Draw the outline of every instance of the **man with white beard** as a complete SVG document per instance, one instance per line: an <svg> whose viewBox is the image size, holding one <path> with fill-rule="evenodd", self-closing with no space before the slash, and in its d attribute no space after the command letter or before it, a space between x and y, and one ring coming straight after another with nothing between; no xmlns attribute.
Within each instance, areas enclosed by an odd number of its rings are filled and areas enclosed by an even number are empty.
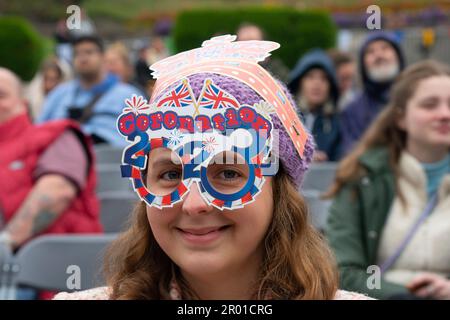
<svg viewBox="0 0 450 320"><path fill-rule="evenodd" d="M344 152L348 153L364 133L366 129L387 103L390 88L395 79L404 67L404 58L399 44L394 35L390 33L377 31L378 32L371 32L362 45L359 56L359 70L362 82L362 91L358 93L341 114L341 126Z"/></svg>

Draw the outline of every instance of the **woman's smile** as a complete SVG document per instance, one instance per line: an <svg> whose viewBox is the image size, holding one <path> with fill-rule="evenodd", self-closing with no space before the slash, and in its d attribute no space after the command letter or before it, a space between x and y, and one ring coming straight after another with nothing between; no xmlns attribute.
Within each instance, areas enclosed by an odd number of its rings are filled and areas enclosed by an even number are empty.
<svg viewBox="0 0 450 320"><path fill-rule="evenodd" d="M197 227L193 228L181 227L175 227L176 230L183 240L190 244L203 246L204 245L208 245L215 242L215 241L224 236L225 233L228 232L232 225L221 225L223 226L201 227L202 228Z"/></svg>

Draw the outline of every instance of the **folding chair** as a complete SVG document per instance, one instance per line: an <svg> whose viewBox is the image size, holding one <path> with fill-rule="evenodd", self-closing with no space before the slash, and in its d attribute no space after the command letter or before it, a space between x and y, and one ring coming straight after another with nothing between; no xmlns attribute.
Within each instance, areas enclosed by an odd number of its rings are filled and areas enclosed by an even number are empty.
<svg viewBox="0 0 450 320"><path fill-rule="evenodd" d="M328 190L332 183L334 179L337 166L337 162L327 162L323 163L313 163L309 169L306 173L304 179L301 189L306 190L318 190L324 192Z"/></svg>
<svg viewBox="0 0 450 320"><path fill-rule="evenodd" d="M114 233L121 232L125 226L127 221L130 216L134 206L135 206L139 199L135 193L125 192L110 191L108 192L104 192L97 194L101 204L101 212L100 217L103 228L105 233Z"/></svg>
<svg viewBox="0 0 450 320"><path fill-rule="evenodd" d="M0 242L0 300L9 300L13 298L10 293L12 288L13 288L12 281L14 275L17 271L17 267L14 262L12 252L10 247L6 244Z"/></svg>
<svg viewBox="0 0 450 320"><path fill-rule="evenodd" d="M94 150L96 157L96 163L99 164L120 164L121 162L123 149L106 145L101 145L99 146L95 146Z"/></svg>
<svg viewBox="0 0 450 320"><path fill-rule="evenodd" d="M106 247L116 238L117 234L99 235L89 235L79 234L77 235L47 235L39 237L26 244L14 257L15 264L18 268L13 280L13 286L23 285L42 290L67 291L83 290L99 286L104 285L104 280L101 274L103 257ZM70 281L79 276L79 281Z"/></svg>
<svg viewBox="0 0 450 320"><path fill-rule="evenodd" d="M123 178L121 175L120 164L101 164L97 166L97 175L98 179L97 186L97 192L112 191L125 191L134 192L131 183L130 179Z"/></svg>
<svg viewBox="0 0 450 320"><path fill-rule="evenodd" d="M329 213L329 208L331 204L331 200L325 200L320 198L321 192L317 190L303 190L301 193L306 202L308 206L312 224L320 231L323 232L325 229Z"/></svg>

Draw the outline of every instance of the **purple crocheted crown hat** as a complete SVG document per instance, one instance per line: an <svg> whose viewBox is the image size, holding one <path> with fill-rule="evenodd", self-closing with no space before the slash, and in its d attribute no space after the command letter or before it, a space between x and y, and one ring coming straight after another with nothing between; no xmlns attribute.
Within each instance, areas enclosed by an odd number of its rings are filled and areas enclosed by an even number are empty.
<svg viewBox="0 0 450 320"><path fill-rule="evenodd" d="M184 79L187 78L194 99L198 99L208 78L220 89L229 94L241 105L252 106L264 101L274 108L276 112L270 115L272 123L278 134L278 146L272 150L279 159L282 166L292 180L295 186L299 187L312 159L314 148L314 142L312 136L300 122L296 112L297 107L291 95L283 84L262 68L258 62L264 61L270 54L270 52L281 47L278 43L270 41L235 41L237 37L233 35L222 35L203 42L201 47L180 53L157 62L149 68L154 71L152 75L157 79L151 102L159 101L160 97L174 96L170 91Z"/></svg>
<svg viewBox="0 0 450 320"><path fill-rule="evenodd" d="M271 117L274 128L278 130L278 156L281 164L291 179L296 188L299 188L303 179L305 172L307 171L313 155L314 149L314 141L312 136L309 132L306 141L303 158L300 157L288 133L276 113L272 113ZM213 73L197 73L187 77L195 98L198 99L206 79L211 79L218 87L232 95L241 105L253 105L264 99L254 90L244 83L234 78L219 74ZM294 100L286 87L280 82L278 82L292 105L296 107ZM171 91L176 84L173 84L164 89L155 100Z"/></svg>

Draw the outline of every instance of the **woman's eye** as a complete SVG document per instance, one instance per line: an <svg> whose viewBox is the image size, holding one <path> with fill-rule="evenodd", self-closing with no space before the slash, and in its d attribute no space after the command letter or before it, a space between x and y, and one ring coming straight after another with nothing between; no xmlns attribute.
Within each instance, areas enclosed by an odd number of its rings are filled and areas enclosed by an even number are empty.
<svg viewBox="0 0 450 320"><path fill-rule="evenodd" d="M181 178L181 176L180 172L176 171L167 171L161 175L161 178L165 180L177 180Z"/></svg>
<svg viewBox="0 0 450 320"><path fill-rule="evenodd" d="M423 101L421 104L422 107L427 109L431 109L435 107L439 104L439 103L440 102L435 99L431 99L429 100Z"/></svg>
<svg viewBox="0 0 450 320"><path fill-rule="evenodd" d="M224 170L219 173L219 177L228 180L230 180L238 178L241 176L237 171L231 170Z"/></svg>
<svg viewBox="0 0 450 320"><path fill-rule="evenodd" d="M422 106L427 109L431 109L435 107L436 105L437 104L429 103L425 103L427 104L423 104Z"/></svg>

